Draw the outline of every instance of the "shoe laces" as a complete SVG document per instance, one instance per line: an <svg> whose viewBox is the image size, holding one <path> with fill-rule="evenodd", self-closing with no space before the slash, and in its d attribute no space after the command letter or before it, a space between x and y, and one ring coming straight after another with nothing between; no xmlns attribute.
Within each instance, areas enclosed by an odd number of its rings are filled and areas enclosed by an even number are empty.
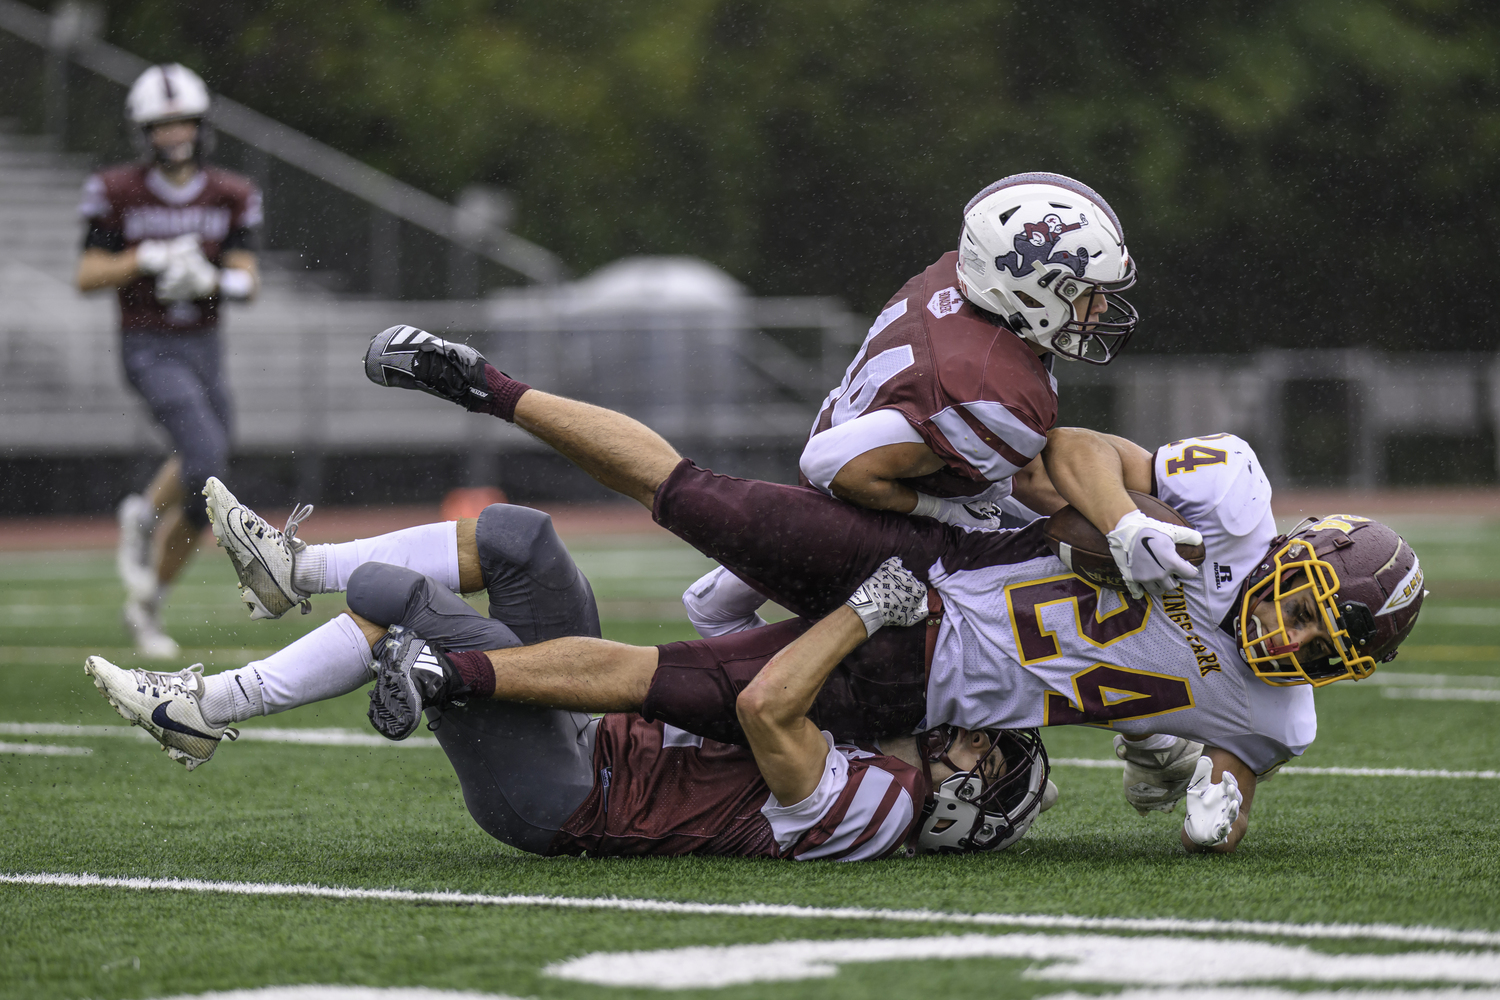
<svg viewBox="0 0 1500 1000"><path fill-rule="evenodd" d="M284 539L289 543L294 540L301 523L314 512L314 505L310 504L299 506L294 505L294 509L282 532Z"/></svg>

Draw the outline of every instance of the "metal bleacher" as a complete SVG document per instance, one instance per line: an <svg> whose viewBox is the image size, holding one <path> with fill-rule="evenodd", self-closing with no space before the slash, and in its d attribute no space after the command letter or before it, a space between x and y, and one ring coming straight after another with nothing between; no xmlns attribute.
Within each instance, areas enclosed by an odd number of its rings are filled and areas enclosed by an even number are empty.
<svg viewBox="0 0 1500 1000"><path fill-rule="evenodd" d="M449 469L423 489L495 482L500 467L539 450L534 441L496 421L479 420L420 394L383 391L366 382L360 360L371 335L394 322L409 322L476 345L551 389L628 410L694 453L745 471L786 477L823 393L836 383L863 327L836 299L756 299L727 275L701 261L661 257L622 261L575 282L553 254L508 232L494 195L474 188L449 205L232 101L216 96L213 116L221 140L215 159L256 178L267 194L263 290L254 302L225 309L225 362L235 404L237 456L287 459L295 468L291 484L303 499L320 499L327 463L367 456L447 456ZM122 379L112 295L80 295L73 286L80 234L75 203L89 168L129 155L120 118L125 86L147 63L98 39L97 10L66 2L50 18L13 0L0 0L0 116L0 202L0 462L59 465L162 453L167 441ZM107 488L87 500L66 497L67 486L42 484L44 510L98 506ZM26 502L0 496L0 510L30 509Z"/></svg>

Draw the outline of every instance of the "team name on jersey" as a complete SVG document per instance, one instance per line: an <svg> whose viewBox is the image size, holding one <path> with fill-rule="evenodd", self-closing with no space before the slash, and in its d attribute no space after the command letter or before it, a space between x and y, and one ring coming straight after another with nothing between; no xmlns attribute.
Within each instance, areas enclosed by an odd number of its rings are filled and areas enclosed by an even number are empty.
<svg viewBox="0 0 1500 1000"><path fill-rule="evenodd" d="M206 241L216 242L224 240L229 233L231 222L231 211L228 207L208 206L195 206L177 207L141 205L126 207L123 212L123 231L127 243L135 243L141 240L171 238L190 233L200 234Z"/></svg>
<svg viewBox="0 0 1500 1000"><path fill-rule="evenodd" d="M1179 587L1164 594L1162 598L1163 609L1167 616L1184 631L1190 648L1196 659L1200 677L1206 677L1209 672L1221 671L1222 667L1215 653L1196 635L1196 627L1188 611L1183 587Z"/></svg>

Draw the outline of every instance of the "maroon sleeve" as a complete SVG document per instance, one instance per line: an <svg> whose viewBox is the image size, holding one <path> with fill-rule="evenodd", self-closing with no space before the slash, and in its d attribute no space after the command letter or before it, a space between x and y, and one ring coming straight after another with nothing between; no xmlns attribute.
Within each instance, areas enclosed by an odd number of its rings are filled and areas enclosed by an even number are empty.
<svg viewBox="0 0 1500 1000"><path fill-rule="evenodd" d="M997 320L964 299L957 286L956 253L948 254L907 283L877 320L841 385L826 400L814 429L815 434L878 408L898 410L949 468L908 482L916 488L941 496L970 496L1007 479L1038 455L1056 418L1056 388L1049 372L1026 343Z"/></svg>

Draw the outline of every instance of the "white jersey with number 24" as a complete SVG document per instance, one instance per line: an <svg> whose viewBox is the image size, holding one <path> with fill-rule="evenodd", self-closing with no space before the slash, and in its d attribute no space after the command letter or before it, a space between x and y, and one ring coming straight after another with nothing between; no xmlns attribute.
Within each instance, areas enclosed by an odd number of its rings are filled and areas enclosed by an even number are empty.
<svg viewBox="0 0 1500 1000"><path fill-rule="evenodd" d="M1237 436L1222 434L1176 441L1157 450L1154 458L1156 493L1203 535L1206 554L1200 576L1160 599L1135 599L1082 581L1049 552L1025 561L991 565L973 562L950 572L940 561L929 574L946 606L929 677L926 725L1017 728L1067 724L1095 725L1130 734L1167 733L1232 752L1259 774L1303 752L1316 736L1316 715L1310 686L1270 686L1255 677L1241 659L1232 631L1240 582L1264 557L1276 533L1270 505L1271 488L1251 447Z"/></svg>

